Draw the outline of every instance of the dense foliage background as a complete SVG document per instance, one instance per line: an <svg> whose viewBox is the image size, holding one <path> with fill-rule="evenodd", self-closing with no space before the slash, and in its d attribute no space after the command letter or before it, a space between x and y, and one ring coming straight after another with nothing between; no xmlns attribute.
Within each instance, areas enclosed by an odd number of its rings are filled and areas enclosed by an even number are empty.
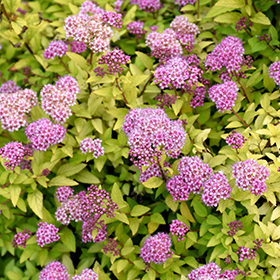
<svg viewBox="0 0 280 280"><path fill-rule="evenodd" d="M14 145L2 151L0 170L0 250L0 279L20 280L37 279L45 266L54 261L60 261L66 268L71 277L91 267L101 280L112 279L188 279L189 272L212 261L221 267L221 274L226 270L235 271L237 275L221 279L280 279L280 239L279 150L280 146L279 75L280 67L269 68L271 64L279 60L280 47L279 34L280 5L274 1L256 0L217 0L177 1L169 0L155 1L95 1L104 12L117 10L122 16L122 27L114 23L111 27L105 16L98 34L107 37L110 28L109 52L117 47L130 57L122 57L122 69L117 73L106 66L114 58L100 59L108 51L100 40L94 46L84 39L83 52L71 50L74 35L83 32L67 24L65 19L81 12L82 0L26 1L2 0L0 32L1 109L0 148L11 142L18 141L28 148L26 164L6 169L7 155L16 153ZM111 199L98 224L92 225L92 235L83 243L81 220L63 224L57 220L55 213L63 203L56 196L57 187L71 186L75 195L92 185L97 185L108 193ZM182 182L174 179L184 177L180 160L187 156L201 158L192 166L203 162L222 178L209 182L208 195L220 195L216 205L210 203L205 196L192 192L180 200ZM147 262L140 253L148 237L164 232L172 242L170 250L174 252L161 263ZM167 128L162 124L162 131L174 130L168 139L159 139L164 144L141 146L143 127L151 129L148 139L155 137L153 131L163 117L150 121L148 111L132 114L134 108L162 108L167 115L165 123L172 121ZM72 104L68 95L61 100L65 107L59 107L53 98L55 90L67 91L67 85L58 80L66 75L75 78L78 83L77 100ZM43 246L38 246L38 226L40 222L52 224L58 229L59 239ZM257 161L256 167L241 167L246 183L251 177L250 190L237 182L232 167L251 158ZM156 166L143 180L143 174L152 161L146 162L140 169L134 164L146 148L150 150ZM170 232L170 225L175 218L189 226L185 238L179 242ZM100 140L104 150L94 142L100 150L97 154L81 152L81 142L87 137ZM51 125L29 132L26 127L44 117L63 126L56 131ZM133 123L139 122L139 135L132 139L122 127L130 115ZM14 247L12 241L16 234L25 230L31 233L25 247ZM7 96L24 89L35 91L36 106L25 103L33 93L29 92L13 107L19 95ZM183 147L172 154L166 146L168 141L176 142L179 137L185 141ZM232 140L238 147L228 145L227 136L241 133L247 140ZM188 32L183 19L175 28L170 23L180 15L188 18ZM49 43L63 40L61 57ZM163 34L172 27L177 33L174 40L152 32ZM245 248L252 249L254 258L242 258L241 252ZM175 54L184 56L181 63L168 61ZM220 185L227 185L229 181L230 193L224 197ZM9 125L22 117L23 124L14 129ZM103 238L96 239L97 233L107 225ZM115 202L118 206L113 215L106 216ZM166 239L160 239L158 250L166 245ZM96 40L98 33L83 35L91 37ZM180 72L186 64L187 69L182 78ZM226 84L220 91L212 86ZM44 135L41 145L36 133ZM50 141L45 150L37 147L44 144ZM253 181L263 173L263 181ZM214 58L209 56L217 51L217 45L220 49ZM131 27L132 21L143 21L137 24ZM206 183L198 191L207 190ZM12 107L23 113L18 116ZM65 130L65 137L56 136ZM49 92L45 85L52 85ZM168 76L174 70L174 78ZM44 99L50 98L47 106Z"/></svg>

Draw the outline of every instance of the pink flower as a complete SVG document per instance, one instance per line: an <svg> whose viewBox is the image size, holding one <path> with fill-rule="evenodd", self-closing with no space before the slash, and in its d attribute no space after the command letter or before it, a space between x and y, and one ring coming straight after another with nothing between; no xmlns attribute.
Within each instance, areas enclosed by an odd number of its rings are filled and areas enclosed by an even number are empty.
<svg viewBox="0 0 280 280"><path fill-rule="evenodd" d="M93 153L94 158L98 158L99 156L104 155L104 147L101 146L102 141L101 139L97 139L91 140L93 139L86 137L88 138L86 138L80 142L80 149L82 152L86 154L88 152Z"/></svg>
<svg viewBox="0 0 280 280"><path fill-rule="evenodd" d="M36 232L36 236L37 244L42 247L46 244L48 244L59 240L60 238L61 237L57 234L59 230L59 229L54 226L53 224L48 224L46 221L45 223L41 222L38 224L38 228Z"/></svg>
<svg viewBox="0 0 280 280"><path fill-rule="evenodd" d="M39 280L68 280L70 279L70 275L67 271L66 267L58 261L54 261L49 264L40 272L39 276Z"/></svg>
<svg viewBox="0 0 280 280"><path fill-rule="evenodd" d="M61 40L57 41L53 41L49 44L48 48L45 49L44 53L44 57L47 59L54 59L56 56L61 57L66 54L66 53L68 50L68 45L66 44Z"/></svg>

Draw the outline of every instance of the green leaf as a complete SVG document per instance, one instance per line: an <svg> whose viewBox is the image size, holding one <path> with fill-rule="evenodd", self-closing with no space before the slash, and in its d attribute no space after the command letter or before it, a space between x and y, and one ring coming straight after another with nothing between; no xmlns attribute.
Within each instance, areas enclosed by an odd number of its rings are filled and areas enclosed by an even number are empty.
<svg viewBox="0 0 280 280"><path fill-rule="evenodd" d="M77 182L92 184L99 184L100 182L98 178L87 170L84 170L82 171L75 176L75 180L79 181Z"/></svg>
<svg viewBox="0 0 280 280"><path fill-rule="evenodd" d="M270 91L268 92L272 92L276 85L273 79L274 78L269 77L268 70L268 66L267 68L266 64L263 64L263 83L265 87L266 88Z"/></svg>
<svg viewBox="0 0 280 280"><path fill-rule="evenodd" d="M130 254L131 253L135 250L135 247L125 247L121 250L121 254L125 256Z"/></svg>
<svg viewBox="0 0 280 280"><path fill-rule="evenodd" d="M41 219L43 219L43 194L37 189L32 193L27 195L27 201L30 207L35 214Z"/></svg>
<svg viewBox="0 0 280 280"><path fill-rule="evenodd" d="M21 187L17 185L10 185L9 188L10 193L11 197L11 200L14 207L18 206L17 205L18 200L21 192Z"/></svg>
<svg viewBox="0 0 280 280"><path fill-rule="evenodd" d="M280 216L280 206L277 206L273 211L271 216L270 221L273 221L279 218Z"/></svg>
<svg viewBox="0 0 280 280"><path fill-rule="evenodd" d="M126 25L134 20L137 8L137 6L135 5L131 7L126 13L122 21L123 22L123 26L127 26Z"/></svg>
<svg viewBox="0 0 280 280"><path fill-rule="evenodd" d="M73 252L76 252L76 241L75 236L71 230L66 227L61 230L60 233L60 237L63 244Z"/></svg>
<svg viewBox="0 0 280 280"><path fill-rule="evenodd" d="M172 195L170 194L166 197L165 201L166 205L174 212L176 212L176 211L178 207L179 203L178 201L174 201Z"/></svg>
<svg viewBox="0 0 280 280"><path fill-rule="evenodd" d="M222 15L217 16L214 20L216 22L222 23L226 23L235 24L240 18L240 13L234 12L230 12L232 13L226 13Z"/></svg>
<svg viewBox="0 0 280 280"><path fill-rule="evenodd" d="M87 63L86 59L82 56L76 53L68 52L66 52L66 54L70 59L83 68L86 68L87 67Z"/></svg>
<svg viewBox="0 0 280 280"><path fill-rule="evenodd" d="M129 218L129 226L133 236L136 234L139 228L140 222L138 218Z"/></svg>
<svg viewBox="0 0 280 280"><path fill-rule="evenodd" d="M60 175L58 176L57 176L50 180L49 184L48 182L49 187L54 186L75 186L79 184L75 181L71 179L65 177L65 176Z"/></svg>
<svg viewBox="0 0 280 280"><path fill-rule="evenodd" d="M42 249L38 254L38 260L41 267L43 267L45 264L47 260L48 256L48 249Z"/></svg>
<svg viewBox="0 0 280 280"><path fill-rule="evenodd" d="M103 127L102 120L98 118L97 119L93 119L92 122L93 127L101 134L103 134Z"/></svg>
<svg viewBox="0 0 280 280"><path fill-rule="evenodd" d="M163 179L162 179L158 177L152 177L150 178L146 181L142 183L145 187L151 189L160 187L163 182L164 182Z"/></svg>
<svg viewBox="0 0 280 280"><path fill-rule="evenodd" d="M122 260L118 260L117 265L117 273L119 273L125 269L129 263L129 262L130 261L126 260L120 259Z"/></svg>
<svg viewBox="0 0 280 280"><path fill-rule="evenodd" d="M271 25L271 23L268 17L261 12L256 13L253 17L250 18L250 19L252 22L264 25Z"/></svg>
<svg viewBox="0 0 280 280"><path fill-rule="evenodd" d="M245 2L242 0L219 0L215 5L215 6L220 7L235 8L235 9L244 7L245 6Z"/></svg>
<svg viewBox="0 0 280 280"><path fill-rule="evenodd" d="M209 225L216 225L221 224L221 221L216 217L212 215L208 215L206 221Z"/></svg>
<svg viewBox="0 0 280 280"><path fill-rule="evenodd" d="M87 166L86 165L86 164L81 163L76 165L65 163L67 164L63 164L59 169L58 168L57 175L67 176L71 176L78 173Z"/></svg>
<svg viewBox="0 0 280 280"><path fill-rule="evenodd" d="M8 13L12 13L12 14L16 12L16 11L19 7L21 2L21 0L3 0L2 3L4 4L5 8Z"/></svg>
<svg viewBox="0 0 280 280"><path fill-rule="evenodd" d="M141 52L136 51L135 53L139 58L144 65L147 69L153 69L153 61L150 57L145 54Z"/></svg>
<svg viewBox="0 0 280 280"><path fill-rule="evenodd" d="M160 213L154 213L153 215L152 213L151 220L152 222L160 224L166 224L165 219L163 217Z"/></svg>
<svg viewBox="0 0 280 280"><path fill-rule="evenodd" d="M136 217L141 216L149 211L150 209L149 207L141 205L135 205L132 210L131 212L131 216Z"/></svg>
<svg viewBox="0 0 280 280"><path fill-rule="evenodd" d="M117 203L119 209L120 209L124 208L128 206L127 202L124 201L122 192L121 191L117 183L114 183L111 193L111 197L114 202Z"/></svg>
<svg viewBox="0 0 280 280"><path fill-rule="evenodd" d="M196 214L200 217L206 217L208 215L206 207L205 207L199 202L195 200L193 200L192 203L192 205Z"/></svg>
<svg viewBox="0 0 280 280"><path fill-rule="evenodd" d="M270 105L270 101L269 94L268 95L267 93L263 95L261 99L260 103L263 109L264 108L266 111Z"/></svg>
<svg viewBox="0 0 280 280"><path fill-rule="evenodd" d="M193 223L197 223L196 222L194 218L189 209L188 204L187 206L186 202L181 202L180 209L182 216L188 220L189 221Z"/></svg>

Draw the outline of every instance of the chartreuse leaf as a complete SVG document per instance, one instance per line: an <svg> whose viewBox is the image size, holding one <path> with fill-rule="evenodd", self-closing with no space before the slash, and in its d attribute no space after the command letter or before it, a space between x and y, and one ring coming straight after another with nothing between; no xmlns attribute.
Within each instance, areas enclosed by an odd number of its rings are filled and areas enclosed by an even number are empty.
<svg viewBox="0 0 280 280"><path fill-rule="evenodd" d="M57 175L61 175L66 177L67 176L71 176L78 173L87 166L86 165L86 164L81 163L79 164L74 164L76 165L65 163L67 164L63 164L59 169L58 168Z"/></svg>
<svg viewBox="0 0 280 280"><path fill-rule="evenodd" d="M146 181L142 183L145 187L151 189L160 187L163 182L164 182L163 179L162 179L158 177L152 177L150 178Z"/></svg>
<svg viewBox="0 0 280 280"><path fill-rule="evenodd" d="M27 201L30 207L35 214L41 219L43 219L43 194L37 189L32 193L28 194L27 199Z"/></svg>
<svg viewBox="0 0 280 280"><path fill-rule="evenodd" d="M52 186L75 186L79 184L75 181L71 179L65 177L65 176L60 175L58 176L57 176L50 180L49 184L48 182L49 187Z"/></svg>
<svg viewBox="0 0 280 280"><path fill-rule="evenodd" d="M14 207L18 206L17 205L18 200L20 195L21 190L20 186L16 185L10 185L9 188L10 193L11 197L11 201Z"/></svg>
<svg viewBox="0 0 280 280"><path fill-rule="evenodd" d="M196 214L200 217L206 217L207 215L207 211L206 207L205 207L199 202L195 200L193 200L192 203L192 205Z"/></svg>
<svg viewBox="0 0 280 280"><path fill-rule="evenodd" d="M19 8L21 1L22 0L3 0L2 3L4 4L5 8L8 13L12 13L12 14Z"/></svg>
<svg viewBox="0 0 280 280"><path fill-rule="evenodd" d="M270 221L273 221L279 218L280 216L280 206L277 206L273 211L271 216Z"/></svg>
<svg viewBox="0 0 280 280"><path fill-rule="evenodd" d="M179 203L178 201L174 201L172 196L171 194L167 196L165 200L166 205L174 212L176 212L176 211L178 207Z"/></svg>
<svg viewBox="0 0 280 280"><path fill-rule="evenodd" d="M188 207L189 206L185 203L187 202L182 202L180 206L180 210L183 217L187 219L189 221L193 223L197 223L196 222Z"/></svg>
<svg viewBox="0 0 280 280"><path fill-rule="evenodd" d="M60 237L63 244L67 247L73 252L77 251L76 250L76 241L75 236L71 230L69 228L65 227L60 232Z"/></svg>
<svg viewBox="0 0 280 280"><path fill-rule="evenodd" d="M117 203L119 209L120 209L124 208L128 206L127 202L124 201L122 192L121 191L117 183L114 183L111 193L111 197L114 202Z"/></svg>
<svg viewBox="0 0 280 280"><path fill-rule="evenodd" d="M140 221L138 218L129 218L129 226L133 236L137 233L138 229L139 229Z"/></svg>
<svg viewBox="0 0 280 280"><path fill-rule="evenodd" d="M145 54L141 52L137 52L139 51L135 52L135 53L139 58L143 64L144 64L147 69L153 69L153 61L150 57Z"/></svg>
<svg viewBox="0 0 280 280"><path fill-rule="evenodd" d="M131 216L136 217L141 216L149 211L150 209L149 207L141 205L135 205L132 210L131 212Z"/></svg>
<svg viewBox="0 0 280 280"><path fill-rule="evenodd" d="M129 262L130 261L126 260L120 259L122 260L118 260L117 263L117 273L120 273L122 271L128 266Z"/></svg>
<svg viewBox="0 0 280 280"><path fill-rule="evenodd" d="M153 215L152 213L151 220L152 222L160 224L166 224L165 219L163 217L160 213L154 213Z"/></svg>

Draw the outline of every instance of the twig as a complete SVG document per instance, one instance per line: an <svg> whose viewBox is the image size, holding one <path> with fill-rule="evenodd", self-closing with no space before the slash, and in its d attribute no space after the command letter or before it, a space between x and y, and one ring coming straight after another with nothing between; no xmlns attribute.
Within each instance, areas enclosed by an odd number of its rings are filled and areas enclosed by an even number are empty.
<svg viewBox="0 0 280 280"><path fill-rule="evenodd" d="M64 66L66 70L67 71L69 72L67 73L71 73L71 72L68 68L67 66L63 61L61 57L59 57L59 58L61 62Z"/></svg>
<svg viewBox="0 0 280 280"><path fill-rule="evenodd" d="M119 90L120 90L123 97L124 101L127 106L128 102L125 96L125 94L122 90L118 81L118 78L116 78L116 84Z"/></svg>
<svg viewBox="0 0 280 280"><path fill-rule="evenodd" d="M247 95L243 86L240 81L240 77L239 79L238 75L236 75L236 78L238 82L241 87L243 93L248 103L250 103L250 101Z"/></svg>
<svg viewBox="0 0 280 280"><path fill-rule="evenodd" d="M152 79L153 78L153 74L152 73L149 79L144 86L139 95L139 97L143 94L148 84Z"/></svg>
<svg viewBox="0 0 280 280"><path fill-rule="evenodd" d="M237 118L241 121L244 126L248 128L250 126L248 125L247 125L239 115L232 109L230 110L235 114L233 115L237 116Z"/></svg>

